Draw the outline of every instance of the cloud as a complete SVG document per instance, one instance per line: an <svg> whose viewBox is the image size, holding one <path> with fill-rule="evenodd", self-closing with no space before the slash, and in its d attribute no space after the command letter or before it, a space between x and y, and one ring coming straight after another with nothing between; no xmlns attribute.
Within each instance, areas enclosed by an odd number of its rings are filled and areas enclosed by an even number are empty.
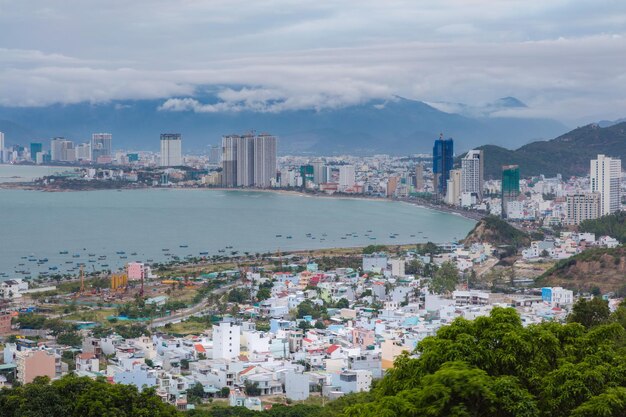
<svg viewBox="0 0 626 417"><path fill-rule="evenodd" d="M626 95L626 63L622 56L626 46L626 3L609 0L524 0L441 0L433 3L408 0L331 0L320 2L217 0L151 0L87 2L81 0L16 2L0 0L0 104L7 106L40 106L54 103L99 102L126 99L163 98L162 111L226 112L248 111L273 112L301 109L333 108L397 95L434 102L486 103L502 96L513 95L528 103L529 109L515 109L514 114L536 114L568 120L623 117L623 99ZM207 86L232 86L218 90L218 102L203 102L195 94Z"/></svg>

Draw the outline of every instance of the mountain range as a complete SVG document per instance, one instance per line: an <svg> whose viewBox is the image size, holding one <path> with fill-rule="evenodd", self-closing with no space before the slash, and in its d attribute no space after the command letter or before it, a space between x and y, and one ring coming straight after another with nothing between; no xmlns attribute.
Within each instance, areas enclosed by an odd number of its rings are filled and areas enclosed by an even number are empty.
<svg viewBox="0 0 626 417"><path fill-rule="evenodd" d="M540 175L553 176L560 174L566 177L589 175L590 160L601 154L620 158L626 161L626 121L617 124L609 123L604 128L597 124L590 124L573 130L548 141L538 141L527 144L514 150L494 145L485 145L477 148L484 150L485 178L501 178L501 169L502 165L517 164L520 168L520 176L525 177Z"/></svg>
<svg viewBox="0 0 626 417"><path fill-rule="evenodd" d="M433 140L441 134L455 139L456 153L487 143L509 147L536 140L552 138L568 129L556 120L535 118L497 117L499 110L514 110L527 106L514 97L506 97L478 108L455 103L447 105L460 113L442 111L424 102L394 96L388 100L372 100L365 103L338 108L318 110L287 110L279 112L255 111L250 110L197 112L192 109L163 110L166 99L117 101L96 104L86 103L40 107L0 107L0 131L5 132L7 145L43 141L46 148L50 138L60 136L79 142L88 140L93 132L109 132L113 134L115 148L142 150L158 150L159 134L165 132L183 133L183 152L204 152L209 145L218 144L222 135L253 130L271 133L279 137L279 154L337 155L342 154L369 155L379 153L402 155L431 152ZM192 98L200 103L219 103L218 96L203 95Z"/></svg>

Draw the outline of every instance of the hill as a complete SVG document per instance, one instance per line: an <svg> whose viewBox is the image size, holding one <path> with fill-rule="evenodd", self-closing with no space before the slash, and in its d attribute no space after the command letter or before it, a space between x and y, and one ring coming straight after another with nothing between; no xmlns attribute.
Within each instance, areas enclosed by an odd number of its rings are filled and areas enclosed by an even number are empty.
<svg viewBox="0 0 626 417"><path fill-rule="evenodd" d="M339 108L273 111L206 111L207 106L219 104L221 99L212 93L205 93L189 98L114 101L107 103L83 103L42 107L0 107L0 127L0 131L7 129L6 144L26 144L34 139L43 140L47 147L50 137L63 136L76 141L85 141L95 132L105 131L113 133L114 148L158 150L160 133L170 131L183 133L183 152L204 152L208 145L218 144L223 134L243 133L251 129L270 132L280 137L279 152L320 155L389 153L397 155L431 152L434 139L442 132L447 136L455 138L457 153L488 142L508 147L534 140L550 138L567 130L565 126L554 120L544 119L491 117L483 114L469 116L441 111L423 102L393 96L386 100L373 100L363 103ZM520 106L511 97L493 104L499 108Z"/></svg>
<svg viewBox="0 0 626 417"><path fill-rule="evenodd" d="M607 235L616 239L622 244L626 244L626 212L622 211L616 213L604 216L597 219L583 221L579 226L579 231L594 233L598 236L605 236Z"/></svg>
<svg viewBox="0 0 626 417"><path fill-rule="evenodd" d="M626 245L611 249L603 248L592 249L558 262L536 280L539 285L557 286L589 292L597 286L603 293L612 292L622 292L626 285Z"/></svg>
<svg viewBox="0 0 626 417"><path fill-rule="evenodd" d="M480 220L464 239L463 243L468 244L486 242L496 246L511 246L515 248L519 248L530 244L530 237L525 233L515 228L505 221L495 216L487 216Z"/></svg>
<svg viewBox="0 0 626 417"><path fill-rule="evenodd" d="M478 148L484 150L485 168L485 177L494 179L500 178L502 165L516 164L520 166L520 176L525 177L539 175L554 176L559 173L566 177L587 175L590 167L590 159L598 154L604 154L617 157L626 158L626 121L605 127L601 127L597 124L592 124L580 127L549 141L538 141L527 144L515 150L507 149L499 146L487 145Z"/></svg>

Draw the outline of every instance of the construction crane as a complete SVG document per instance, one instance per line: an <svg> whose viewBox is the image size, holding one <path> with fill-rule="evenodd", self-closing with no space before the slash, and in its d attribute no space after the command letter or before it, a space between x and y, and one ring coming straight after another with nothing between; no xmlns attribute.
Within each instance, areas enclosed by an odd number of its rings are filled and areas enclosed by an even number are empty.
<svg viewBox="0 0 626 417"><path fill-rule="evenodd" d="M81 264L80 267L80 287L79 294L82 295L83 295L85 291L84 276L84 264Z"/></svg>

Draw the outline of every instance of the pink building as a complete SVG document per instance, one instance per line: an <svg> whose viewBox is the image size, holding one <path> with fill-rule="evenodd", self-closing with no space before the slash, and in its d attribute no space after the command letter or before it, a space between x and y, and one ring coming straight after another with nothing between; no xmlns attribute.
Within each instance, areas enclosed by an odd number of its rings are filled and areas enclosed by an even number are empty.
<svg viewBox="0 0 626 417"><path fill-rule="evenodd" d="M17 379L20 383L24 384L32 382L37 376L47 376L51 379L55 378L57 371L57 356L52 352L41 350L26 350L16 352Z"/></svg>
<svg viewBox="0 0 626 417"><path fill-rule="evenodd" d="M139 280L148 278L147 268L150 268L143 263L137 262L132 262L127 264L127 270L128 280Z"/></svg>
<svg viewBox="0 0 626 417"><path fill-rule="evenodd" d="M352 342L356 345L358 345L363 348L375 344L375 333L373 330L369 330L358 328L352 329Z"/></svg>

